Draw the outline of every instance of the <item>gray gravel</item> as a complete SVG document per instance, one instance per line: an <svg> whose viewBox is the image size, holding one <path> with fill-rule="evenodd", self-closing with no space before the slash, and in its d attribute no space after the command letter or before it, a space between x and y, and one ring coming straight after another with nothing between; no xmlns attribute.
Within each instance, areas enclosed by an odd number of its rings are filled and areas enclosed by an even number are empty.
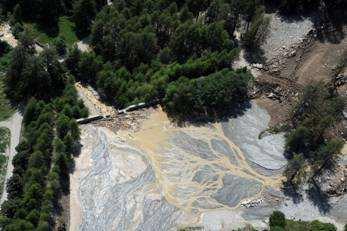
<svg viewBox="0 0 347 231"><path fill-rule="evenodd" d="M175 221L180 214L175 207L169 204L163 199L152 199L147 196L155 179L153 171L150 165L146 164L146 170L130 179L125 180L121 169L117 169L117 161L124 161L118 158L124 154L131 160L133 158L142 159L142 154L137 150L125 145L107 139L106 134L98 130L89 130L89 132L94 132L94 136L97 140L97 145L92 151L91 156L93 163L87 174L81 179L79 191L83 216L79 230L101 231L105 230L162 230L160 229L169 230L176 226ZM138 217L138 211L142 211L141 215L144 218ZM131 166L135 168L138 166Z"/></svg>
<svg viewBox="0 0 347 231"><path fill-rule="evenodd" d="M228 143L223 140L216 139L212 139L211 141L211 145L214 151L215 151L228 157L231 163L236 164L238 163L236 158L236 154L231 148Z"/></svg>
<svg viewBox="0 0 347 231"><path fill-rule="evenodd" d="M217 156L213 153L209 146L209 144L204 141L194 138L184 132L177 132L173 138L172 141L178 147L194 155L197 155L203 159L212 160L216 159Z"/></svg>
<svg viewBox="0 0 347 231"><path fill-rule="evenodd" d="M16 148L20 141L20 136L22 123L22 119L23 119L21 114L17 112L15 112L8 120L0 122L0 127L6 127L10 129L11 135L10 146L7 152L8 158L9 156L8 162L3 191L1 197L0 204L2 204L7 198L7 194L6 187L8 179L12 176L13 169L12 160L16 153Z"/></svg>
<svg viewBox="0 0 347 231"><path fill-rule="evenodd" d="M231 207L234 207L239 204L240 201L246 198L248 198L254 196L259 193L262 188L262 184L260 182L239 177L235 176L232 175L232 174L228 174L224 176L223 181L223 187L216 192L213 197L218 201L223 204L227 205Z"/></svg>
<svg viewBox="0 0 347 231"><path fill-rule="evenodd" d="M251 102L251 107L245 111L244 115L221 124L222 132L217 125L203 128L191 126L186 128L173 128L165 127L169 132L165 142L159 144L155 152L148 153L138 148L137 144L142 144L141 140L134 139L140 143L125 142L122 136L118 136L106 129L90 125L82 128L82 154L76 162L79 174L72 178L78 195L78 203L81 208L81 221L77 221L79 230L142 230L147 231L176 230L181 224L198 225L202 224L207 230L220 230L224 227L237 228L249 223L260 229L266 228L266 220L273 210L280 209L290 218L303 219L318 219L333 223L344 222L347 200L343 197L332 202L332 208L329 214L323 214L306 198L299 204L295 204L278 190L267 185L279 176L286 162L283 155L284 134L269 135L259 140L257 135L266 128L270 118L266 111ZM76 177L80 178L76 185Z"/></svg>
<svg viewBox="0 0 347 231"><path fill-rule="evenodd" d="M218 175L216 175L216 173L212 167L208 165L204 165L201 169L197 171L193 179L193 181L200 183L211 182L216 181L218 179Z"/></svg>
<svg viewBox="0 0 347 231"><path fill-rule="evenodd" d="M261 47L264 51L264 55L268 61L278 57L278 56L287 51L291 48L291 46L301 42L309 32L309 31L313 29L313 22L308 18L302 18L295 20L286 20L277 14L269 14L268 16L271 18L269 28L269 33L265 41Z"/></svg>
<svg viewBox="0 0 347 231"><path fill-rule="evenodd" d="M283 155L284 151L284 134L268 135L259 140L259 134L266 129L270 120L270 117L266 111L253 102L251 107L247 109L244 114L236 119L230 119L229 121L222 124L225 135L241 149L250 162L254 163L253 167L260 173L267 175L279 174L287 162Z"/></svg>

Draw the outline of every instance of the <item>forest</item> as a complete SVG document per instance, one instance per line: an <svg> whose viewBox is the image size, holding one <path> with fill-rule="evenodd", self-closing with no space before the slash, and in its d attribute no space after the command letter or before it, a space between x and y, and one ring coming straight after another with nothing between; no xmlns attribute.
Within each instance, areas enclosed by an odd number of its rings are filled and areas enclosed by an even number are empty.
<svg viewBox="0 0 347 231"><path fill-rule="evenodd" d="M55 28L60 16L67 15L75 24L75 32L81 38L89 34L93 51L81 53L74 47L70 47L64 64L77 80L93 85L108 103L117 107L122 108L135 103L144 102L148 103L165 101L163 105L165 109L169 98L174 100L167 91L169 84L176 81L181 77L187 77L194 85L194 79L205 77L218 72L225 68L231 68L231 63L236 57L240 45L234 36L235 28L240 23L241 19L247 23L247 28L241 36L242 45L255 50L261 41L267 22L263 15L266 7L270 5L288 13L317 8L320 1L305 0L297 1L284 0L280 1L240 0L203 0L171 1L167 0L153 1L149 0L113 1L112 6L107 6L107 1L101 0L78 0L72 1L60 0L48 1L36 0L26 1L18 0L14 1L2 0L0 3L3 7L3 15L8 15L17 32L23 30L21 24L29 21L38 23L43 27ZM344 0L325 1L326 8L343 9L346 4ZM60 55L64 55L66 51L66 46L60 37L53 44ZM18 101L31 94L22 90L12 94L23 94L12 97ZM57 92L61 91L58 78L55 82ZM252 85L251 78L246 78L246 84ZM175 94L184 94L177 87ZM37 86L49 88L52 86ZM218 105L218 101L211 104Z"/></svg>
<svg viewBox="0 0 347 231"><path fill-rule="evenodd" d="M88 116L88 110L84 107L83 102L77 99L77 94L74 84L74 78L69 74L64 66L58 60L58 56L55 50L48 48L37 55L33 47L34 41L24 33L19 45L11 51L5 79L5 90L12 101L26 104L24 116L22 140L16 149L17 153L13 160L14 172L7 185L8 199L1 206L0 224L3 230L50 230L54 225L54 218L59 212L60 205L59 201L62 196L69 193L69 173L73 167L73 155L79 152L79 130L76 119ZM64 229L64 224L57 224L59 228Z"/></svg>
<svg viewBox="0 0 347 231"><path fill-rule="evenodd" d="M250 72L245 69L232 70L231 64L238 56L241 46L255 50L261 41L263 29L267 22L264 17L265 7L272 6L286 13L299 13L307 9L317 10L320 0L262 0L128 0L115 0L111 6L107 6L107 0L0 0L1 18L9 20L16 36L20 39L19 45L11 51L6 44L0 43L0 53L6 53L7 58L2 67L6 66L5 87L7 96L16 104L25 105L23 137L13 162L14 171L7 188L9 198L1 207L0 227L5 231L26 230L52 230L54 226L65 231L65 224L57 224L55 217L59 215L60 198L68 192L68 174L73 168L73 157L79 150L79 132L76 119L88 116L88 111L78 98L74 85L75 80L92 85L108 103L118 108L141 102L160 104L174 118L185 119L189 117L224 115L234 105L241 104L249 99L248 91L254 80ZM318 170L335 161L335 155L341 147L341 141L336 139L325 139L324 133L341 119L342 99L327 91L325 87L319 85L306 88L294 112L286 140L286 148L290 163L286 173L290 183L299 182L304 163L310 163ZM75 46L68 46L60 37L38 54L35 48L36 41L24 27L24 23L34 23L45 29L56 29L61 16L66 16L74 23L76 36L80 39L89 36L93 52L82 52ZM341 10L346 9L346 0L324 0L327 9ZM241 20L247 23L247 29L241 36L241 44L236 40L234 33ZM310 105L302 111L302 105Z"/></svg>

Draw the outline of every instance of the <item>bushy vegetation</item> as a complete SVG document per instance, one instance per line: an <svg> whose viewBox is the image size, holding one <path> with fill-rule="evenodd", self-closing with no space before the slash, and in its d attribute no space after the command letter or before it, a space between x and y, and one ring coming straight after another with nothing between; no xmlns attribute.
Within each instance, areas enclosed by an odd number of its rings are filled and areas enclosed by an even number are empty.
<svg viewBox="0 0 347 231"><path fill-rule="evenodd" d="M242 35L242 40L243 44L248 50L252 51L255 49L259 48L259 47L262 43L267 33L267 28L269 24L269 18L265 17L264 14L264 7L260 6L256 8L255 12L248 26L248 28Z"/></svg>
<svg viewBox="0 0 347 231"><path fill-rule="evenodd" d="M0 127L0 154L3 154L8 146L10 142L10 133L9 129L2 127Z"/></svg>
<svg viewBox="0 0 347 231"><path fill-rule="evenodd" d="M322 83L316 83L305 88L298 102L293 109L290 122L291 128L286 137L286 149L289 160L289 164L285 172L287 179L286 186L297 189L300 184L308 179L311 181L325 169L333 168L342 148L344 142L338 138L331 130L343 117L343 111L345 103L345 99L337 95L333 90L328 88Z"/></svg>
<svg viewBox="0 0 347 231"><path fill-rule="evenodd" d="M14 49L11 55L11 60L10 65L7 71L6 82L6 92L9 97L17 102L26 101L32 97L35 97L39 99L48 100L60 94L64 87L65 70L63 65L58 60L56 52L52 49L46 49L38 55L35 55L36 52L34 43L31 37L24 33L20 41L20 45Z"/></svg>
<svg viewBox="0 0 347 231"><path fill-rule="evenodd" d="M55 40L60 39L64 41L67 44L65 45L70 47L79 40L74 29L76 28L74 21L73 23L70 18L66 16L60 16L57 23L57 28L50 28L54 31L50 31L45 28L34 22L23 22L24 25L16 23L12 28L12 32L19 37L21 32L24 30L30 31L32 37L42 44L55 44ZM14 33L16 31L16 24L18 28L19 26L19 33Z"/></svg>
<svg viewBox="0 0 347 231"><path fill-rule="evenodd" d="M98 91L108 102L121 108L136 103L143 102L152 103L161 101L167 110L174 115L182 114L183 110L178 107L178 103L170 100L178 100L183 91L177 88L185 78L189 79L188 89L197 85L201 87L191 97L202 97L214 90L220 90L229 105L247 98L247 91L238 82L243 82L247 86L251 78L245 78L245 73L241 71L231 71L231 62L237 57L239 49L233 35L238 19L243 15L253 15L257 7L251 8L242 1L228 1L224 0L204 1L115 1L113 5L104 7L97 15L91 28L92 42L95 53L81 54L75 49L71 50L65 64L77 78L83 82L95 85ZM191 108L197 114L206 114L206 108L211 108L211 112L226 108L221 106L223 96L216 94L214 99L201 101ZM214 81L226 82L230 75L235 83L230 83L235 89L222 88L221 84L212 85ZM260 5L255 1L250 1L254 5ZM202 11L207 14L201 15Z"/></svg>
<svg viewBox="0 0 347 231"><path fill-rule="evenodd" d="M6 96L5 91L4 79L4 75L8 66L10 62L10 54L11 48L6 42L0 41L0 121L4 120L10 117L13 111L10 105L9 101Z"/></svg>
<svg viewBox="0 0 347 231"><path fill-rule="evenodd" d="M195 79L212 74L230 66L230 60L234 58L237 54L237 49L230 52L212 53L204 57L194 59L190 59L186 62L182 64L175 62L162 67L158 67L156 71L152 69L149 70L144 73L138 72L131 73L124 67L114 71L110 63L106 63L102 69L98 74L96 84L99 91L108 101L113 102L119 107L123 107L133 103L142 102L149 102L161 100L166 95L166 91L169 83L175 82L181 77L185 77L191 79Z"/></svg>
<svg viewBox="0 0 347 231"><path fill-rule="evenodd" d="M3 81L0 76L0 121L2 121L8 118L12 115L13 111L11 106L10 105L9 101L6 96L5 93L5 87Z"/></svg>
<svg viewBox="0 0 347 231"><path fill-rule="evenodd" d="M8 147L10 143L10 131L8 128L0 127L0 187L1 193L3 190L4 182L6 174L8 158L5 154L6 150Z"/></svg>
<svg viewBox="0 0 347 231"><path fill-rule="evenodd" d="M242 19L246 24L246 29L242 35L242 44L252 50L259 46L268 22L264 15L263 1L253 0L157 0L118 0L108 7L105 0L2 0L0 4L4 14L9 13L13 31L20 39L19 46L12 51L6 43L0 43L0 71L6 70L6 93L15 102L27 104L24 120L23 140L17 148L18 153L14 159L14 173L8 184L9 200L2 205L0 224L3 230L49 230L53 227L60 196L68 192L68 173L73 164L72 155L78 150L79 132L75 119L87 116L88 112L78 99L71 75L81 82L95 86L103 98L119 108L141 102L153 103L160 102L165 110L174 118L185 119L200 116L221 116L228 112L230 108L248 99L248 88L254 78L246 69L234 70L230 66L240 51L234 36L235 29ZM286 186L298 187L307 177L311 179L335 162L343 144L330 131L341 119L344 100L321 84L307 87L293 111L286 140L286 148L289 164L285 173L287 177ZM280 0L274 3L285 12L300 12L309 7L316 9L323 1L328 9L345 9L345 1ZM77 41L76 31L80 37L90 35L93 52L83 53L71 45ZM272 230L287 230L291 223L279 213L275 213L270 220ZM55 45L36 54L33 36L42 42ZM305 225L311 230L334 230L329 225L313 222ZM7 102L3 96L0 85L0 109L6 108ZM6 110L1 110L0 119L7 117ZM54 34L41 33L52 27ZM58 58L66 55L66 59L62 64ZM31 34L25 31L30 28Z"/></svg>
<svg viewBox="0 0 347 231"><path fill-rule="evenodd" d="M336 227L332 224L328 223L323 223L317 220L311 222L299 221L292 220L288 219L286 219L284 214L282 212L278 211L274 211L270 217L270 223L269 221L270 231L336 231Z"/></svg>
<svg viewBox="0 0 347 231"><path fill-rule="evenodd" d="M172 83L168 86L165 97L163 102L164 108L170 114L179 118L187 116L193 118L200 115L213 116L222 114L227 112L238 103L242 103L247 98L248 94L247 94L250 81L252 80L252 75L245 70L232 71L227 69L226 69L198 79L194 79L190 80L185 77L181 77L179 80Z"/></svg>
<svg viewBox="0 0 347 231"><path fill-rule="evenodd" d="M64 227L57 227L54 222L60 208L59 199L62 195L68 193L69 185L69 173L73 166L72 156L79 151L79 131L76 119L88 116L88 111L77 97L77 93L74 87L74 79L70 76L63 64L58 61L58 57L54 49L47 49L39 54L35 53L32 39L24 34L18 46L13 50L12 55L6 76L7 92L12 99L20 103L27 103L23 121L23 137L17 148L17 153L13 160L13 175L10 179L7 186L8 200L3 203L1 208L0 225L2 230L52 230L55 226L58 230Z"/></svg>
<svg viewBox="0 0 347 231"><path fill-rule="evenodd" d="M0 4L4 14L9 13L13 14L14 20L21 20L38 22L40 25L49 26L56 26L58 22L59 16L71 14L73 10L75 5L81 4L81 2L87 2L87 0L78 0L74 1L66 0L2 0ZM94 7L99 7L106 4L106 1L102 0L88 0L94 4Z"/></svg>

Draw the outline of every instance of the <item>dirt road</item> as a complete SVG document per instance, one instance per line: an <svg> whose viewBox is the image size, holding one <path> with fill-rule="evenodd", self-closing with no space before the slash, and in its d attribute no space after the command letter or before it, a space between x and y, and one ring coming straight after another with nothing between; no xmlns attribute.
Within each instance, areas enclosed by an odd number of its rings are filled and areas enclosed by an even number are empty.
<svg viewBox="0 0 347 231"><path fill-rule="evenodd" d="M1 196L0 203L1 205L7 198L7 196L6 187L8 179L12 176L13 168L12 162L13 158L16 153L15 147L19 144L20 138L22 119L22 115L17 112L15 113L14 113L12 117L5 121L0 122L0 127L6 127L10 129L11 135L10 146L7 151L8 158L8 162L6 174L5 178L4 189Z"/></svg>

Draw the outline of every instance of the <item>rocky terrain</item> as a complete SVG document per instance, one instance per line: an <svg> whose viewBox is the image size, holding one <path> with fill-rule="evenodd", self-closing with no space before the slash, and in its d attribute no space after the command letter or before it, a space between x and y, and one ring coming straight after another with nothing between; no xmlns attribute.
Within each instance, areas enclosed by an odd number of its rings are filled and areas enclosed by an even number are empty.
<svg viewBox="0 0 347 231"><path fill-rule="evenodd" d="M173 126L160 109L152 110L148 119L143 121L142 128L137 132L121 131L116 134L105 128L88 125L82 128L82 153L76 161L76 168L71 181L71 209L80 213L71 213L71 230L106 230L111 227L117 230L175 230L178 226L195 224L202 225L200 216L207 212L223 209L239 208L262 198L262 194L271 188L278 189L281 177L279 173L286 163L282 155L283 141L283 135L268 136L258 141L257 134L265 128L269 120L268 114L253 102L242 117L238 119L232 119L228 121L204 126L195 126L179 127ZM233 140L234 129L248 129L247 123L252 123L252 129L241 134L237 140Z"/></svg>
<svg viewBox="0 0 347 231"><path fill-rule="evenodd" d="M71 177L71 189L70 208L72 212L70 219L70 230L174 230L183 226L201 226L211 230L219 230L223 227L236 227L250 223L258 227L266 227L265 219L276 208L286 211L287 215L299 219L309 218L304 208L313 209L310 218L321 213L307 198L301 204L294 204L280 192L281 180L281 173L286 162L283 156L283 134L269 135L261 139L258 138L259 133L266 128L270 118L267 112L253 101L242 116L223 122L200 126L177 127L172 124L160 109L150 109L149 118L144 120L139 131L120 130L117 134L106 128L93 125L83 125L82 130L82 152L76 160L76 168ZM347 201L343 198L336 201L336 205L329 215L322 216L322 220L332 222L338 225L344 217L341 212Z"/></svg>
<svg viewBox="0 0 347 231"><path fill-rule="evenodd" d="M138 114L120 116L114 115L111 120L82 126L82 152L76 159L75 171L71 174L70 217L70 230L176 230L180 227L192 226L203 227L207 230L235 229L249 223L258 228L267 228L266 220L274 209L282 210L289 219L318 220L335 224L340 231L346 221L347 196L345 192L346 172L330 173L322 177L324 189L327 193L334 191L329 199L329 207L322 207L319 200L314 201L305 194L300 202L292 200L281 192L282 172L287 162L283 156L284 148L284 134L260 134L269 127L284 120L291 100L296 97L295 89L314 80L326 80L331 78L332 69L347 48L343 39L338 43L315 40L312 21L307 18L292 21L284 20L274 13L270 22L269 34L262 48L267 61L266 65L252 65L247 62L243 52L234 67L249 66L259 82L264 82L271 85L270 91L246 105L242 115L221 122L202 125L192 125L178 126L172 123L160 108L147 109ZM346 165L346 147L339 163L343 169ZM333 184L326 183L327 181L338 182Z"/></svg>

